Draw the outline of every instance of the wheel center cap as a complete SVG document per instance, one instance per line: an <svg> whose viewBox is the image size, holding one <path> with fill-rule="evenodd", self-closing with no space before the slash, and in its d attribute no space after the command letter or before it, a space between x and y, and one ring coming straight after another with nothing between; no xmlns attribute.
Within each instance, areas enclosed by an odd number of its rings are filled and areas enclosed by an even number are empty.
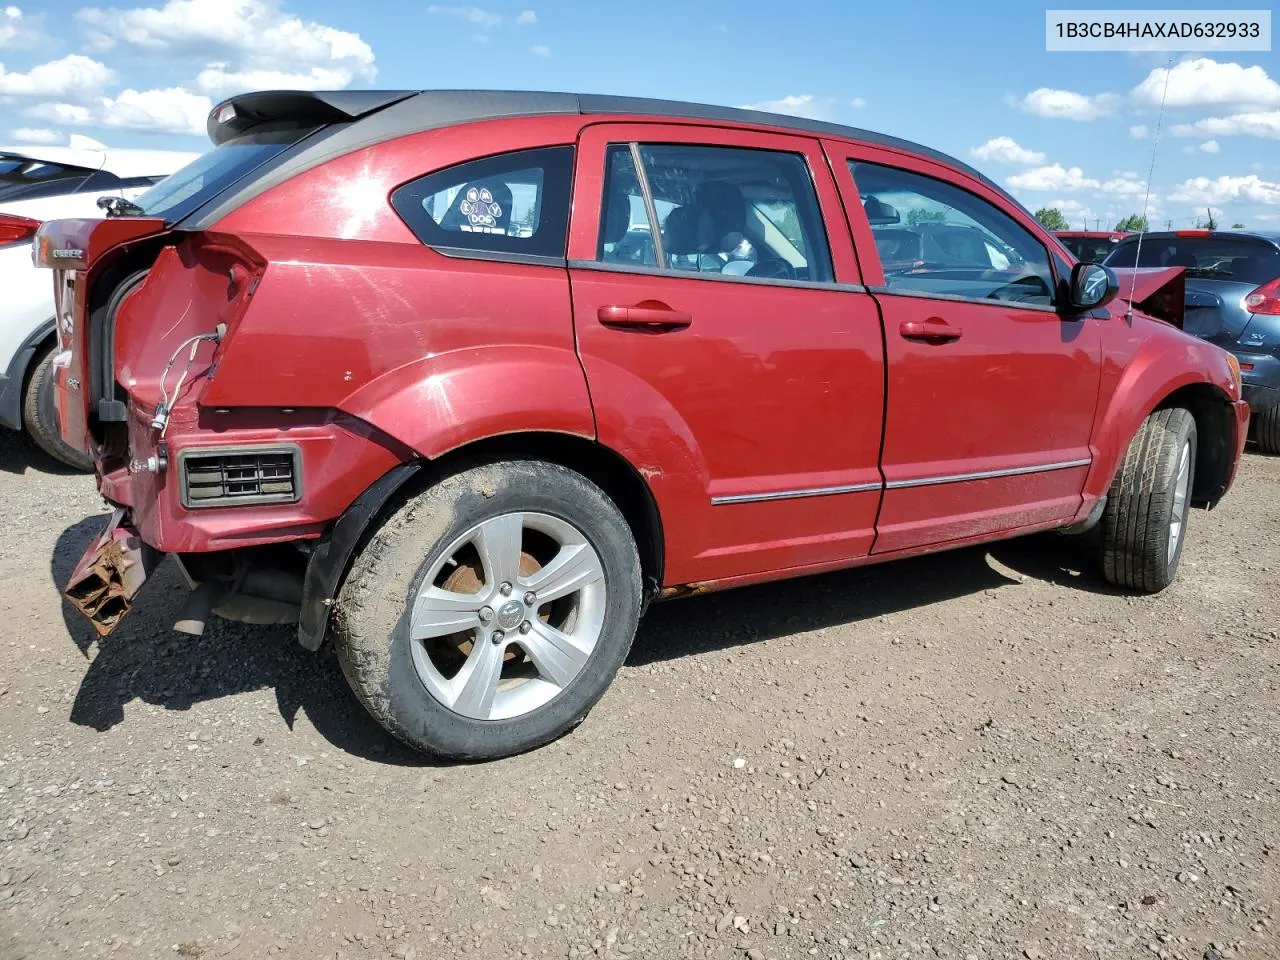
<svg viewBox="0 0 1280 960"><path fill-rule="evenodd" d="M509 600L498 608L496 612L496 623L502 630L511 630L518 626L524 619L524 604L518 600Z"/></svg>

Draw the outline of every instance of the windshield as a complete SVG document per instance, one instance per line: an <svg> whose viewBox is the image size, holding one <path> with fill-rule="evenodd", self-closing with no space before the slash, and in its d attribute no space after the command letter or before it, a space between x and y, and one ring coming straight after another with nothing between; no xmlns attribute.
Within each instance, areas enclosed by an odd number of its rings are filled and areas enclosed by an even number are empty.
<svg viewBox="0 0 1280 960"><path fill-rule="evenodd" d="M1265 241L1249 237L1172 237L1147 235L1142 242L1140 267L1184 267L1188 277L1262 285L1280 276L1280 250ZM1134 267L1138 243L1136 237L1120 243L1106 260L1107 267Z"/></svg>
<svg viewBox="0 0 1280 960"><path fill-rule="evenodd" d="M162 217L169 223L176 222L219 194L253 170L277 156L311 132L313 128L300 129L294 124L272 129L255 131L222 144L161 181L135 200L146 216Z"/></svg>

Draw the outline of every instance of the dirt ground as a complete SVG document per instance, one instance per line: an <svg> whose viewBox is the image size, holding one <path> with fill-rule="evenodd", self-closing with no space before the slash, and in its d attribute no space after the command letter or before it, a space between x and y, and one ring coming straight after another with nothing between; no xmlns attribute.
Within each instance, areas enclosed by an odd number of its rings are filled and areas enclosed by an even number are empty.
<svg viewBox="0 0 1280 960"><path fill-rule="evenodd" d="M1178 583L1156 598L1118 596L1099 580L1087 544L1052 536L656 606L643 623L630 661L586 723L562 741L519 758L484 765L434 766L393 743L357 707L331 657L301 651L289 630L217 623L200 639L170 632L184 590L172 565L163 566L125 626L100 645L55 590L104 518L90 480L61 474L7 432L0 439L0 497L6 529L0 572L0 958L391 957L879 958L1280 957L1280 459L1248 453L1236 489L1216 511L1195 513Z"/></svg>

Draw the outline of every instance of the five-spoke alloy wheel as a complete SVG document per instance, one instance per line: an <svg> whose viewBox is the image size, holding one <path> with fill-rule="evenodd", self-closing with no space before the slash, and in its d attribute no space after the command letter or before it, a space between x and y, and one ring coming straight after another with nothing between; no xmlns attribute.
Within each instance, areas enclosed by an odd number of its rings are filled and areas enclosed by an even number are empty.
<svg viewBox="0 0 1280 960"><path fill-rule="evenodd" d="M454 541L429 571L413 605L410 624L413 663L424 686L441 703L460 715L481 720L507 719L538 709L576 680L598 642L604 618L606 587L601 559L582 533L568 522L546 514L512 512L480 522Z"/></svg>
<svg viewBox="0 0 1280 960"><path fill-rule="evenodd" d="M417 749L454 758L495 758L540 746L576 726L607 687L628 652L642 605L639 559L630 527L614 503L589 480L564 467L538 461L509 461L481 465L447 475L391 511L354 560L333 614L333 637L345 674L360 700L390 732Z"/></svg>

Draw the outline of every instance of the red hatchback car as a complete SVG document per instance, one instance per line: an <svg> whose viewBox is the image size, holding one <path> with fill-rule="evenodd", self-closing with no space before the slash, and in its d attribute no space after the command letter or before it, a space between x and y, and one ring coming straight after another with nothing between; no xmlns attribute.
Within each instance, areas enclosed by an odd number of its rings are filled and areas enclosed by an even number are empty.
<svg viewBox="0 0 1280 960"><path fill-rule="evenodd" d="M1101 527L1103 571L1114 584L1159 591L1175 576L1191 504L1213 506L1232 483L1249 418L1232 356L1178 330L1177 270L1132 272L1119 300L1114 272L1073 259L1015 200L971 168L922 146L839 125L691 104L560 93L260 92L222 102L208 120L215 149L108 219L44 224L35 255L54 270L58 306L60 419L66 440L94 455L100 490L116 513L73 573L67 594L104 634L120 622L157 557L173 554L194 588L178 629L199 631L209 613L256 622L295 622L308 649L331 637L355 693L385 728L415 748L452 757L500 757L545 743L579 724L623 662L648 600L875 562L1044 530ZM886 268L879 243L925 223L938 253Z"/></svg>

